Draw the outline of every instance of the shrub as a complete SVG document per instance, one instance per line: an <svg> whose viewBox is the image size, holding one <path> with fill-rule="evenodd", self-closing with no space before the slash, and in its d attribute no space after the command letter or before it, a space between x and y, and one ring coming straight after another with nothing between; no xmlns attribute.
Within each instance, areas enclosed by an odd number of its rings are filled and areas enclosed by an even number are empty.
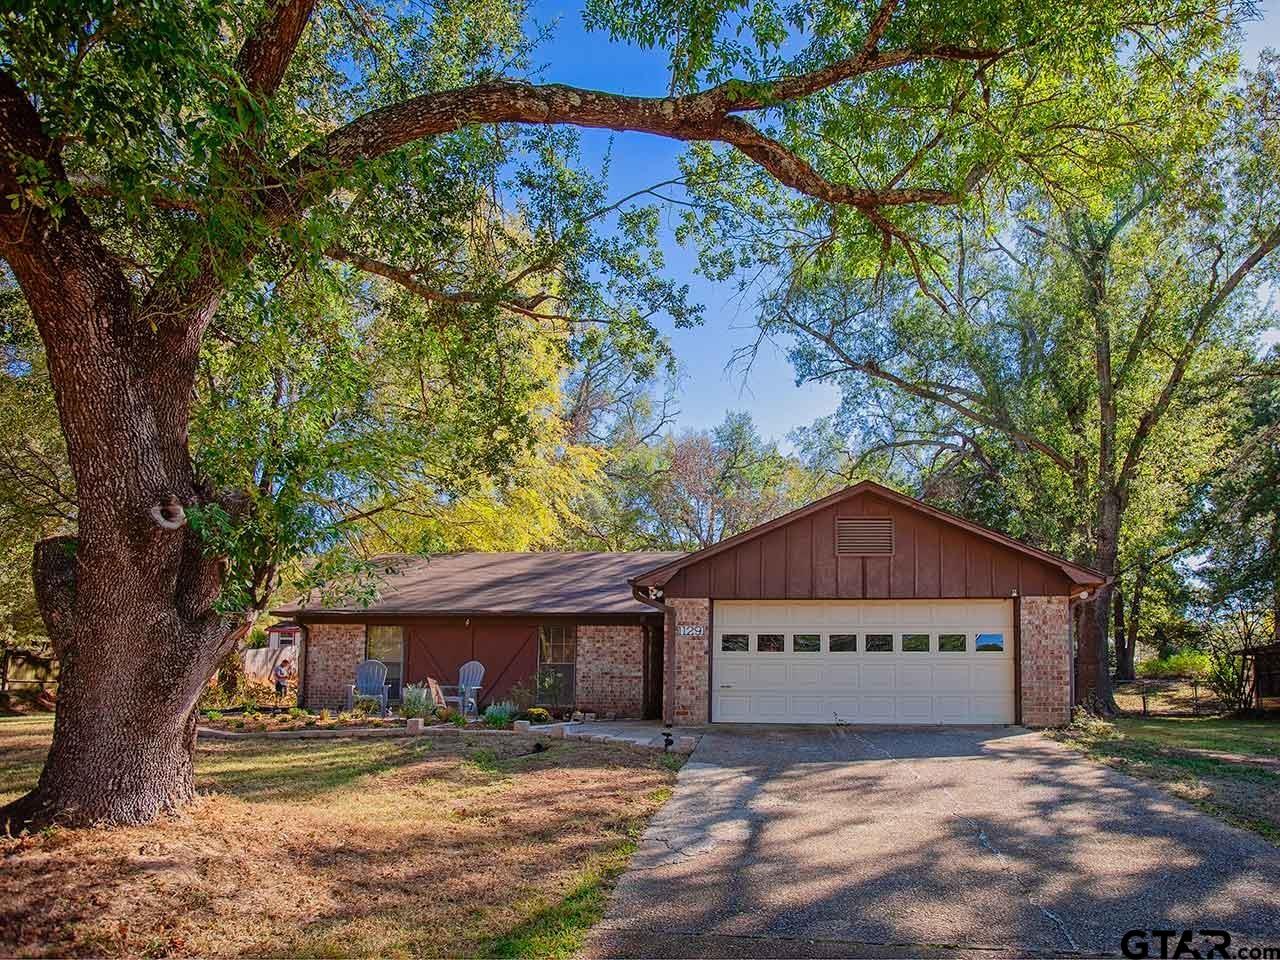
<svg viewBox="0 0 1280 960"><path fill-rule="evenodd" d="M556 707L563 706L564 686L564 677L557 671L543 668L534 678L538 701Z"/></svg>
<svg viewBox="0 0 1280 960"><path fill-rule="evenodd" d="M519 713L523 713L529 711L537 701L536 694L536 679L532 677L527 680L514 684L507 693Z"/></svg>
<svg viewBox="0 0 1280 960"><path fill-rule="evenodd" d="M436 707L428 685L410 685L403 688L400 715L406 718L427 718L432 716Z"/></svg>
<svg viewBox="0 0 1280 960"><path fill-rule="evenodd" d="M203 715L206 720L212 722L216 722L221 720L223 716L222 713L216 710L206 710Z"/></svg>
<svg viewBox="0 0 1280 960"><path fill-rule="evenodd" d="M318 718L320 721L325 722L329 721L331 717L330 711L326 708L327 709L321 709L319 713Z"/></svg>
<svg viewBox="0 0 1280 960"><path fill-rule="evenodd" d="M441 705L434 708L434 715L440 722L453 722L454 718L458 716L458 712L452 708L447 706Z"/></svg>
<svg viewBox="0 0 1280 960"><path fill-rule="evenodd" d="M465 727L467 724L467 720L464 714L454 712L449 722L450 722L457 727Z"/></svg>
<svg viewBox="0 0 1280 960"><path fill-rule="evenodd" d="M553 719L551 715L546 709L539 707L533 707L526 710L520 715L520 719L527 720L534 724L544 724L552 722Z"/></svg>
<svg viewBox="0 0 1280 960"><path fill-rule="evenodd" d="M382 707L381 701L377 697L358 696L354 698L351 714L359 716L372 716L376 717L381 715Z"/></svg>
<svg viewBox="0 0 1280 960"><path fill-rule="evenodd" d="M296 718L304 717L308 715L308 710L295 706L289 708L287 712L289 717Z"/></svg>
<svg viewBox="0 0 1280 960"><path fill-rule="evenodd" d="M1165 679L1182 678L1203 680L1209 676L1212 668L1211 658L1203 652L1192 650L1180 650L1164 658L1155 658L1146 660L1137 665L1137 675L1149 679Z"/></svg>
<svg viewBox="0 0 1280 960"><path fill-rule="evenodd" d="M497 728L509 726L517 711L513 703L507 702L490 704L485 710L483 720L487 726Z"/></svg>

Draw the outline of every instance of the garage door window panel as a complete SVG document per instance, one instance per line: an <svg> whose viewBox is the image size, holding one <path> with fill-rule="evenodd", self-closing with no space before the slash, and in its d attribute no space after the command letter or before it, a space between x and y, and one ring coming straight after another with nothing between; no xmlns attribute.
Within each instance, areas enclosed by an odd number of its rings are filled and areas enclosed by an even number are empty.
<svg viewBox="0 0 1280 960"><path fill-rule="evenodd" d="M982 653L1003 653L1005 647L1003 634L999 633L982 633L977 636L975 640L975 651Z"/></svg>
<svg viewBox="0 0 1280 960"><path fill-rule="evenodd" d="M938 642L938 646L939 652L946 653L963 653L967 651L967 634L945 633L939 635Z"/></svg>
<svg viewBox="0 0 1280 960"><path fill-rule="evenodd" d="M728 653L744 653L749 651L749 635L745 634L724 634L721 638L721 651Z"/></svg>
<svg viewBox="0 0 1280 960"><path fill-rule="evenodd" d="M927 653L930 649L930 634L910 633L902 635L902 651L913 653Z"/></svg>
<svg viewBox="0 0 1280 960"><path fill-rule="evenodd" d="M893 653L893 634L867 634L865 640L865 649L867 653Z"/></svg>
<svg viewBox="0 0 1280 960"><path fill-rule="evenodd" d="M756 651L762 653L780 653L784 652L785 646L785 634L756 634Z"/></svg>
<svg viewBox="0 0 1280 960"><path fill-rule="evenodd" d="M831 634L829 638L829 651L833 653L855 653L857 649L856 634Z"/></svg>
<svg viewBox="0 0 1280 960"><path fill-rule="evenodd" d="M817 653L821 651L820 634L793 634L792 639L792 650L796 653Z"/></svg>

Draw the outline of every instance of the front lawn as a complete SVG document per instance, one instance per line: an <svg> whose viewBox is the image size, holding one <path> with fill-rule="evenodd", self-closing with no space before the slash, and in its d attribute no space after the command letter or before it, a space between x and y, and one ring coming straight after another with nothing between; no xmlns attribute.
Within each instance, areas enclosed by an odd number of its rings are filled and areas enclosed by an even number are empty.
<svg viewBox="0 0 1280 960"><path fill-rule="evenodd" d="M1093 721L1073 724L1058 736L1094 759L1135 775L1155 780L1171 792L1226 821L1258 833L1280 844L1280 723L1216 718L1121 718L1110 724Z"/></svg>
<svg viewBox="0 0 1280 960"><path fill-rule="evenodd" d="M465 735L375 740L206 741L198 748L197 769L202 798L184 815L148 827L49 831L37 836L0 841L0 955L501 956L568 956L575 952L602 909L644 823L667 797L674 774L661 754L577 741ZM52 731L49 718L0 718L0 802L13 798L34 783Z"/></svg>

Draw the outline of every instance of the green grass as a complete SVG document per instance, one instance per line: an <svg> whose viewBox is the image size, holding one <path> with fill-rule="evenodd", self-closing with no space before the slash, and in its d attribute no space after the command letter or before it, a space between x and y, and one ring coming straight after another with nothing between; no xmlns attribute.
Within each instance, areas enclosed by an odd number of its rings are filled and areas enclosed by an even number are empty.
<svg viewBox="0 0 1280 960"><path fill-rule="evenodd" d="M588 932L603 916L610 893L635 849L634 841L626 841L597 859L585 869L563 898L545 905L526 905L524 909L532 908L532 915L524 923L489 943L483 952L483 956L499 958L546 958L550 960L561 960L577 955L584 945Z"/></svg>
<svg viewBox="0 0 1280 960"><path fill-rule="evenodd" d="M5 746L0 752L0 804L6 803L24 794L35 785L47 754L53 726L53 715L36 715L0 717L0 742Z"/></svg>
<svg viewBox="0 0 1280 960"><path fill-rule="evenodd" d="M1115 727L1128 738L1145 741L1171 748L1205 750L1280 759L1280 722L1239 720L1220 718L1123 718L1116 721Z"/></svg>
<svg viewBox="0 0 1280 960"><path fill-rule="evenodd" d="M1058 736L1096 761L1155 782L1221 820L1252 831L1280 845L1280 772L1273 767L1232 760L1224 754L1274 759L1280 746L1280 724L1215 718L1123 718L1109 724L1098 721L1077 722Z"/></svg>

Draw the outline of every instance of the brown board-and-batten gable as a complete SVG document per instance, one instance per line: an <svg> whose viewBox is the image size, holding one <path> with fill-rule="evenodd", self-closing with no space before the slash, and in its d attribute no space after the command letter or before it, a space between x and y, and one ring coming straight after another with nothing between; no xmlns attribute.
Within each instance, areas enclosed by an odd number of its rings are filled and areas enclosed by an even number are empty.
<svg viewBox="0 0 1280 960"><path fill-rule="evenodd" d="M1067 595L1103 582L1101 574L987 529L867 480L738 536L633 578L632 583L640 587L661 587L665 597L709 597L713 599L855 599L978 598ZM878 523L858 523L871 518Z"/></svg>

